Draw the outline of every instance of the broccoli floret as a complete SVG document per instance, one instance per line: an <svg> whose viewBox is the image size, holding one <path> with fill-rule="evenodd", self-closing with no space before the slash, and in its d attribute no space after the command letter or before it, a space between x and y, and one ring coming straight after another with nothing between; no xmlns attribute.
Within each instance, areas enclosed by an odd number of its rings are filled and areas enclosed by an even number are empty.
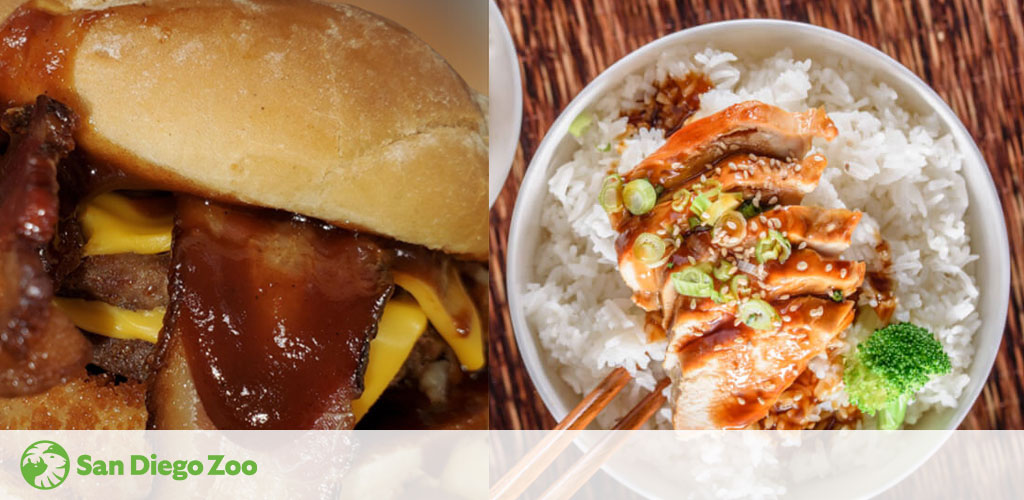
<svg viewBox="0 0 1024 500"><path fill-rule="evenodd" d="M844 379L851 403L869 416L878 413L879 429L898 429L903 422L907 404L912 398L932 377L947 374L951 369L951 363L940 342L926 329L910 323L896 323L875 331L868 339L860 343L853 354L846 357Z"/></svg>

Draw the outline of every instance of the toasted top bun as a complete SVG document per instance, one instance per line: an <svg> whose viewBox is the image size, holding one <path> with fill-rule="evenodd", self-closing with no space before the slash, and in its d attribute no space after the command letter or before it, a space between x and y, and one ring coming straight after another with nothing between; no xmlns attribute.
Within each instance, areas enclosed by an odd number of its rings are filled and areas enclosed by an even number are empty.
<svg viewBox="0 0 1024 500"><path fill-rule="evenodd" d="M139 4L121 1L46 1L19 7L7 20L0 35L0 97L8 104L25 104L42 92L67 101L82 117L77 147L159 186L295 212L454 254L483 259L487 252L487 151L485 119L470 89L439 55L411 33L392 22L353 7L291 0L157 0Z"/></svg>

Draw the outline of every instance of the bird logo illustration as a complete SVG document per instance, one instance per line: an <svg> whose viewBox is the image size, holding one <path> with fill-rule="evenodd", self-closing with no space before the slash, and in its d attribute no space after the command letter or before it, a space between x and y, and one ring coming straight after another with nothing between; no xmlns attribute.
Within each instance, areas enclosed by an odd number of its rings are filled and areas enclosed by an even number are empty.
<svg viewBox="0 0 1024 500"><path fill-rule="evenodd" d="M55 488L64 482L69 472L68 464L69 460L66 452L63 447L52 441L43 440L31 444L22 455L21 464L22 475L29 484L35 488L42 490L47 490Z"/></svg>

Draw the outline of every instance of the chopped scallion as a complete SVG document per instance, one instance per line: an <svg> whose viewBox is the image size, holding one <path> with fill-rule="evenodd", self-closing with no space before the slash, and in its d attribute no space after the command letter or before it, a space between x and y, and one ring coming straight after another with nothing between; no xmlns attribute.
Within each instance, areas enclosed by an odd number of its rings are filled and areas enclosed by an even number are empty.
<svg viewBox="0 0 1024 500"><path fill-rule="evenodd" d="M627 183L622 192L623 202L627 210L634 215L641 215L646 213L653 209L657 200L657 194L653 185L646 179L637 179Z"/></svg>

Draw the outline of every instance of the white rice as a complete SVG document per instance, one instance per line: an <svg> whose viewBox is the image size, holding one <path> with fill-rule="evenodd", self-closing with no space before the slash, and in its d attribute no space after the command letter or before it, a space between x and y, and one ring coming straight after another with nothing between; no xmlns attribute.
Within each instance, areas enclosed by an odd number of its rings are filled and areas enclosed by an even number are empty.
<svg viewBox="0 0 1024 500"><path fill-rule="evenodd" d="M599 100L592 110L598 117L579 140L580 147L571 161L556 168L549 182L549 196L541 221L545 233L537 255L534 283L528 285L524 300L528 320L546 351L559 364L559 375L578 393L589 391L615 366L624 366L636 376L635 381L598 420L607 427L652 388L660 375L665 343L645 344L642 311L631 303L630 292L618 274L613 243L616 235L595 198L608 169L617 162L619 172L626 172L664 143L663 131L642 129L619 144L617 138L626 131L626 119L617 116L654 91L653 82L695 71L707 74L716 87L702 96L699 117L710 114L738 102L755 99L796 112L823 105L840 132L833 142L817 141L814 148L828 158L829 166L816 190L805 198L804 204L865 211L846 257L875 261L874 248L878 232L889 243L892 253L891 274L899 304L893 320L914 322L933 330L952 359L953 373L931 381L908 408L907 422L913 424L925 410L938 406L954 406L969 379L966 373L974 353L970 340L980 325L970 243L963 218L969 201L961 171L962 157L951 136L941 129L935 116L918 116L900 108L895 91L843 59L795 60L788 50L766 59L742 60L734 54L709 48L696 51L683 48L663 53L655 66L642 74L630 75L618 89ZM666 405L657 415L655 426L670 427L670 413ZM811 363L815 371L825 369L827 362ZM864 335L854 326L847 339ZM841 390L836 402L846 400Z"/></svg>

